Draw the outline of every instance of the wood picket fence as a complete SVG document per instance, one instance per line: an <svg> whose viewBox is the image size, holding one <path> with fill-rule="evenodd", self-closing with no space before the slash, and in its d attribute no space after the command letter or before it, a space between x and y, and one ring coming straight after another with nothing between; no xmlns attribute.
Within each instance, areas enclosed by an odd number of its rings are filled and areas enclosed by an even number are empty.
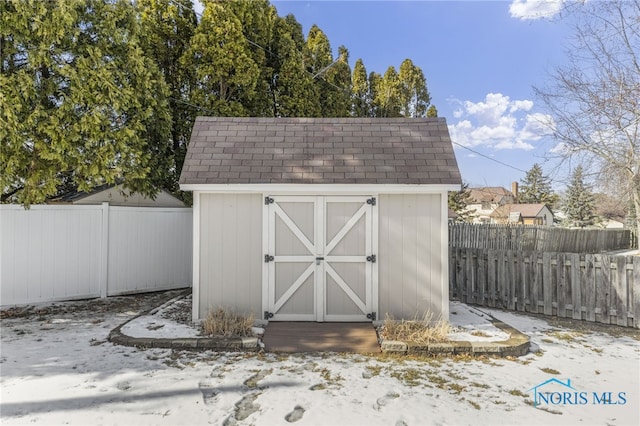
<svg viewBox="0 0 640 426"><path fill-rule="evenodd" d="M463 223L449 224L449 247L456 247L513 250L561 252L584 253L594 253L606 251L629 249L634 246L634 236L630 229L572 229L546 226L532 225L482 224Z"/></svg>
<svg viewBox="0 0 640 426"><path fill-rule="evenodd" d="M621 326L640 328L640 255L585 254L526 250L504 250L449 247L450 280L450 298L466 303L495 308L542 314Z"/></svg>

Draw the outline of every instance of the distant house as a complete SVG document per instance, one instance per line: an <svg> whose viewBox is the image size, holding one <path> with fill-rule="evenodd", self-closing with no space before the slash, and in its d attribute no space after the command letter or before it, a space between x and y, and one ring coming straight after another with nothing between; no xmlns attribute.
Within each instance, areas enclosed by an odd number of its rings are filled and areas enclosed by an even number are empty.
<svg viewBox="0 0 640 426"><path fill-rule="evenodd" d="M467 211L471 211L474 217L473 220L474 223L491 223L491 215L497 208L506 204L511 204L516 202L516 195L513 193L517 191L517 184L515 181L513 184L514 192L510 191L502 187L486 187L470 188L470 203L467 204Z"/></svg>
<svg viewBox="0 0 640 426"><path fill-rule="evenodd" d="M491 223L504 224L544 225L552 226L554 217L552 211L544 204L505 204L495 209L490 215Z"/></svg>
<svg viewBox="0 0 640 426"><path fill-rule="evenodd" d="M129 190L124 189L122 185L101 185L90 192L72 191L47 201L47 204L64 204L87 205L95 205L107 202L112 206L145 207L185 207L183 201L174 196L169 192L162 190L156 195L155 199L150 198L138 193L131 194Z"/></svg>

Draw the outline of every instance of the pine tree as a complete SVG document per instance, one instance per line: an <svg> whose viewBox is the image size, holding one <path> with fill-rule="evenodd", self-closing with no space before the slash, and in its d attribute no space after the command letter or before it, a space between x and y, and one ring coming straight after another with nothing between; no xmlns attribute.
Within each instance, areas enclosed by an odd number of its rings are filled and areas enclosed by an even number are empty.
<svg viewBox="0 0 640 426"><path fill-rule="evenodd" d="M155 63L144 55L140 47L140 29L135 9L129 1L65 0L50 2L27 0L0 3L0 39L2 46L0 53L0 138L3 142L0 157L2 200L28 205L41 202L65 189L71 188L86 191L105 183L121 183L130 190L153 196L165 180L168 169L170 117L167 101L168 89Z"/></svg>
<svg viewBox="0 0 640 426"><path fill-rule="evenodd" d="M558 195L554 193L551 187L550 179L546 176L544 176L540 165L535 163L532 167L526 174L525 178L521 182L518 198L518 203L543 203L551 208L556 204L559 199Z"/></svg>
<svg viewBox="0 0 640 426"><path fill-rule="evenodd" d="M567 217L568 225L583 228L592 225L596 222L596 213L595 198L589 186L584 183L583 170L581 166L577 166L572 175L571 182L567 189L564 202L564 211Z"/></svg>
<svg viewBox="0 0 640 426"><path fill-rule="evenodd" d="M472 222L474 216L473 211L467 210L468 204L472 201L468 183L464 183L460 191L453 191L448 193L448 208L455 212L457 216L455 220L457 223Z"/></svg>

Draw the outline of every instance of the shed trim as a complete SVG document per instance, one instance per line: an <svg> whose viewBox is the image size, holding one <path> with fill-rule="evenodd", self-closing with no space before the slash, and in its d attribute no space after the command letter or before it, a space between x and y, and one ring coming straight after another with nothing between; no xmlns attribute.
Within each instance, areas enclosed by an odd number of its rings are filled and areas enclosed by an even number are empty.
<svg viewBox="0 0 640 426"><path fill-rule="evenodd" d="M241 193L289 194L318 195L360 195L364 193L387 193L391 194L410 193L439 193L451 191L459 191L461 186L457 184L432 184L414 185L392 184L286 184L281 184L180 184L181 190L186 191L217 193L224 193L228 192Z"/></svg>

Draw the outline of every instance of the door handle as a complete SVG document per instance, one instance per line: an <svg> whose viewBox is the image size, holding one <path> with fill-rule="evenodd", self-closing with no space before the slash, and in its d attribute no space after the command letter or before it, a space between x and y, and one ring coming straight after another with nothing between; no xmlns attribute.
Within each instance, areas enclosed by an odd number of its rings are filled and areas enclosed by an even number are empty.
<svg viewBox="0 0 640 426"><path fill-rule="evenodd" d="M316 257L316 265L320 265L320 262L324 260L324 257Z"/></svg>

